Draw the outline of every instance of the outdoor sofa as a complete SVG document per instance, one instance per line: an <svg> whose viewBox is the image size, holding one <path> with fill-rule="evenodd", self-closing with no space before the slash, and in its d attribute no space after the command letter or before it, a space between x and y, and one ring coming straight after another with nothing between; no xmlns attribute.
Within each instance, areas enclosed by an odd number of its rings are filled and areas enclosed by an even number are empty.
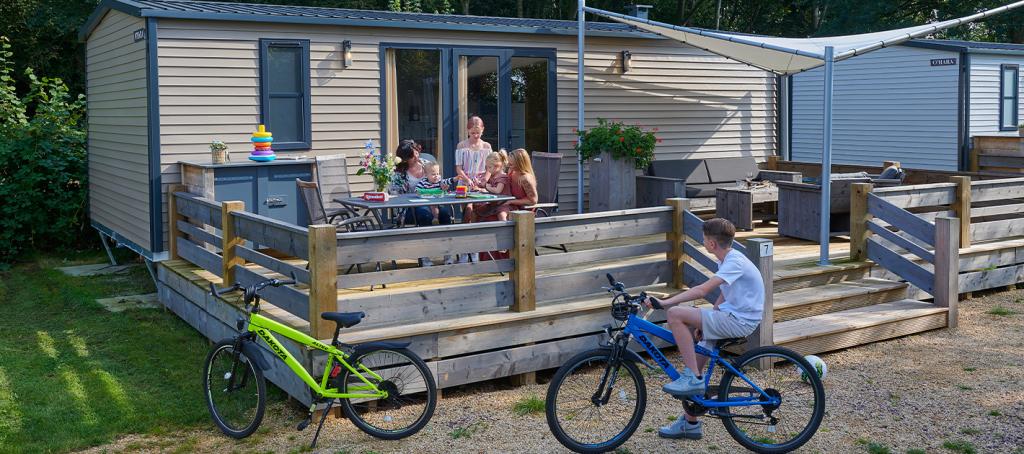
<svg viewBox="0 0 1024 454"><path fill-rule="evenodd" d="M646 175L636 176L637 192L637 207L662 206L667 198L684 197L691 199L691 209L714 208L717 188L737 187L737 181L749 178L765 181L801 181L801 174L796 172L765 170L759 169L756 161L751 157L729 158L656 160L651 163Z"/></svg>

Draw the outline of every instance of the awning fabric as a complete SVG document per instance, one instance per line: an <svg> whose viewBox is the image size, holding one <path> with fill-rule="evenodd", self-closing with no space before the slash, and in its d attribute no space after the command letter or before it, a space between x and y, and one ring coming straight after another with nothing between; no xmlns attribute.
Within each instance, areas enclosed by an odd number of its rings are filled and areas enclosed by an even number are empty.
<svg viewBox="0 0 1024 454"><path fill-rule="evenodd" d="M834 61L839 61L874 50L922 37L942 30L995 15L1024 5L1023 0L965 17L924 25L880 32L844 36L813 38L786 38L745 35L673 25L588 7L583 8L588 12L609 18L654 33L781 75L793 74L815 68L824 64L825 47L830 46L834 48Z"/></svg>

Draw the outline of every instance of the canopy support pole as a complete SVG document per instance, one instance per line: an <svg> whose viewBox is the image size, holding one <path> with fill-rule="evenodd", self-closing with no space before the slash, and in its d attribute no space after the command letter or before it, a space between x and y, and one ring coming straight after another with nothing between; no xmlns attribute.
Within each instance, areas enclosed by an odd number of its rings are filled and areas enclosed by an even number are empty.
<svg viewBox="0 0 1024 454"><path fill-rule="evenodd" d="M584 81L585 77L584 70L585 12L585 0L578 0L577 20L578 32L578 67L577 71L578 85L577 131L581 133L584 129ZM577 213L583 213L584 200L583 162L579 158L578 149L577 152Z"/></svg>
<svg viewBox="0 0 1024 454"><path fill-rule="evenodd" d="M829 265L830 214L831 164L832 132L833 92L834 50L832 46L826 46L824 56L824 106L823 145L821 183L820 232L819 240L820 244L820 250L819 265L825 266Z"/></svg>

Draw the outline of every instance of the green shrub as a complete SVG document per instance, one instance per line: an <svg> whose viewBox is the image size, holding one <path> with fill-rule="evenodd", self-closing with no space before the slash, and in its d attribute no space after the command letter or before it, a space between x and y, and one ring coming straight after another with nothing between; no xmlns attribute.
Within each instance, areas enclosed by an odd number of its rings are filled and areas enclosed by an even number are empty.
<svg viewBox="0 0 1024 454"><path fill-rule="evenodd" d="M0 37L0 202L0 263L11 261L20 254L30 249L53 250L81 244L84 231L87 225L87 182L85 100L83 95L72 97L64 83L58 78L37 77L30 68L24 70L29 82L28 92L22 97L15 90L14 71L10 46L6 37Z"/></svg>

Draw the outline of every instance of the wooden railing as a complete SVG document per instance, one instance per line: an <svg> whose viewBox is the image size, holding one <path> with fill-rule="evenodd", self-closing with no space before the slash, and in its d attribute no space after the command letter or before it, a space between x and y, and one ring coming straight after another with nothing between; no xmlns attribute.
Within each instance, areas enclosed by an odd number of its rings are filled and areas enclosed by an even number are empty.
<svg viewBox="0 0 1024 454"><path fill-rule="evenodd" d="M681 263L680 271L683 284L688 287L694 287L707 281L719 269L716 259L702 252L697 246L703 243L703 220L688 210L688 201L684 199L673 199L668 202L674 205L677 211L681 211L682 233L680 240L681 250L678 259ZM773 259L773 241L767 239L753 238L742 244L734 240L732 248L742 253L756 265L761 274L765 290L765 298L761 324L755 332L748 336L748 342L743 346L747 349L774 344L773 330L774 318L773 304L774 282ZM704 297L709 302L714 304L720 295L721 290L717 289Z"/></svg>

